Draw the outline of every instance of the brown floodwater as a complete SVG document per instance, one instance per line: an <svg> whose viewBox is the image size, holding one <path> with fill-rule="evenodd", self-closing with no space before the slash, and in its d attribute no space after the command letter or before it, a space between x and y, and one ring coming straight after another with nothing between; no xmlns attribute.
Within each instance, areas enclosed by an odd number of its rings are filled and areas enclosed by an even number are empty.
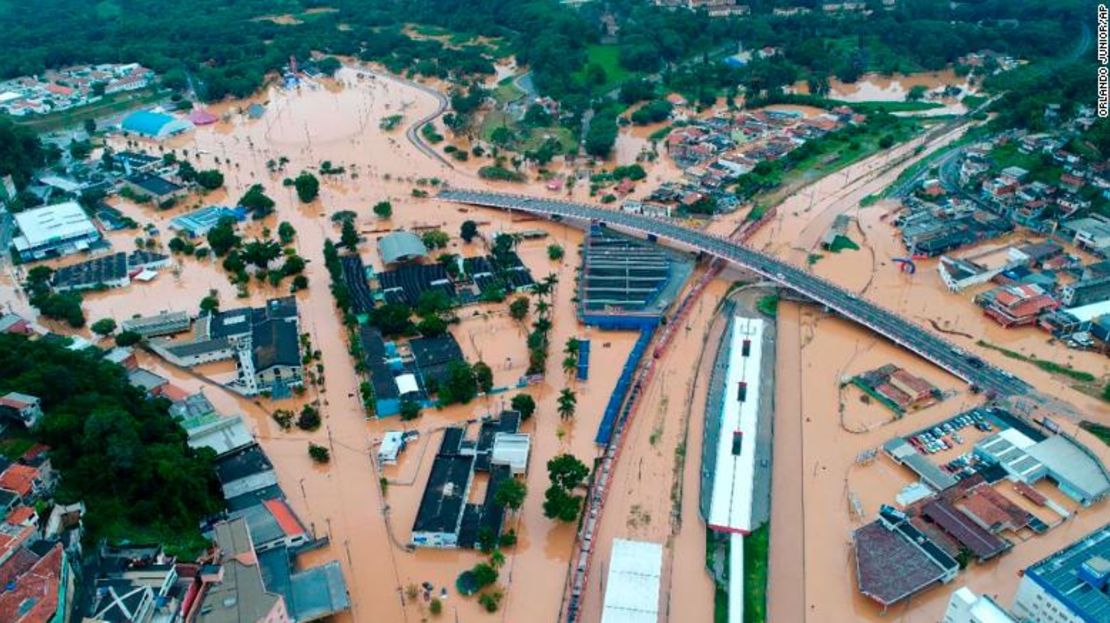
<svg viewBox="0 0 1110 623"><path fill-rule="evenodd" d="M403 113L406 125L436 110L434 97L380 74L344 69L338 79L288 92L274 88L253 98L211 107L224 120L171 140L164 147L139 140L140 147L154 153L173 148L199 168L220 167L229 190L191 198L168 212L118 199L114 204L141 224L154 223L166 234L168 219L194 205L224 204L258 182L277 203L277 214L245 228L252 237L286 219L299 232L293 246L308 260L309 291L297 293L303 327L322 356L324 382L301 398L280 403L246 400L195 374L142 355L142 363L189 391L203 391L224 414L242 413L272 461L292 506L317 535L330 535L331 546L305 555L306 565L336 558L344 568L354 607L340 621L418 621L427 609L423 602L403 604L405 586L427 581L450 588L444 613L458 621L555 621L574 539L574 527L552 522L542 516L542 492L548 484L544 464L553 455L569 451L588 463L598 452L592 436L636 334L593 331L577 324L571 299L582 232L550 222L508 219L502 214L411 197L419 179L438 178L462 186L520 190L520 186L485 183L475 178L475 160L452 170L408 145L402 127L387 133L377 127L381 117ZM498 614L486 614L472 598L460 598L453 590L454 578L483 557L470 551L404 551L395 544L406 542L442 427L500 409L513 393L426 413L416 422L367 421L356 396L359 380L346 353L345 333L330 296L322 255L323 240L340 236L328 217L340 210L355 210L366 239L358 250L367 263L380 268L374 240L385 229L434 225L454 235L464 219L480 221L483 234L543 228L550 238L522 243L519 254L536 276L559 275L553 302L552 350L546 382L529 388L540 408L524 429L534 435L526 505L510 522L521 536L500 574L506 595ZM814 309L784 304L780 315L770 602L773 621L826 621L853 611L862 620L877 620L877 611L854 591L846 546L849 530L861 522L849 515L848 493L857 496L868 517L907 480L882 458L866 467L853 467L854 456L891 436L974 402L957 380L842 320L820 317ZM718 278L703 295L648 388L632 425L613 485L623 494L610 496L585 603L586 621L598 620L608 543L615 535L669 543L665 569L670 621L709 620L713 587L704 568L704 527L697 515L698 460L705 389L694 377L705 336L714 334L709 315L726 282ZM796 193L751 244L800 264L837 213L857 214L861 229L852 233L863 249L821 259L813 269L924 323L930 319L1020 350L1045 352L1044 334L1002 331L978 316L968 293L953 295L942 288L931 265L922 265L912 284L889 264L898 251L891 226L879 218L884 206L859 211L858 200L892 181L898 170L882 173L884 160L913 144L869 159ZM224 308L262 302L287 291L255 281L242 299L215 262L188 258L161 272L153 282L85 296L88 319L196 309L200 299L215 290ZM892 361L956 394L936 407L891 424L838 392L837 378ZM468 355L489 362L498 384L512 385L524 367L523 331L497 306L465 307L452 331ZM1000 561L963 575L977 591L1002 594L1016 586L1013 571L1091 528L1099 513L1085 510L1077 520L1018 548ZM1110 422L1105 406L1039 371L986 350L982 355L1081 407L1101 421ZM371 460L376 439L399 427L422 431L420 442L407 449L399 464L378 473ZM281 181L326 160L347 172L322 178L319 200L303 205ZM307 401L320 401L324 424L317 432L281 431L268 415L275 408L296 408ZM589 381L569 381L560 370L562 344L573 335L593 340ZM7 266L0 278L0 300L19 313L35 316L16 286L19 271ZM653 128L623 129L615 161L625 164L642 152ZM937 620L948 591L923 595L909 620ZM567 423L556 416L555 397L567 385L578 393L577 416ZM308 441L330 446L332 462L318 467L306 455ZM679 172L663 159L648 166L649 183L673 177ZM1052 350L1081 368L1107 373L1087 354ZM672 527L671 486L682 481L681 528ZM373 217L369 207L384 198L394 202L394 215L384 224ZM481 244L452 239L449 252L482 254ZM252 101L267 104L263 118L250 121L240 112ZM118 251L134 249L134 232L109 236ZM565 246L565 260L549 261L545 246L554 240ZM711 224L713 231L732 231L742 213ZM680 473L675 468L675 449L684 437L687 458ZM588 182L563 193L588 200ZM289 159L283 171L269 171L268 160ZM217 365L199 371L219 377L227 370ZM549 195L541 181L526 192ZM560 163L550 168L565 175L574 169ZM383 493L377 481L381 474L392 482ZM634 197L653 185L641 182ZM795 586L806 587L800 602Z"/></svg>

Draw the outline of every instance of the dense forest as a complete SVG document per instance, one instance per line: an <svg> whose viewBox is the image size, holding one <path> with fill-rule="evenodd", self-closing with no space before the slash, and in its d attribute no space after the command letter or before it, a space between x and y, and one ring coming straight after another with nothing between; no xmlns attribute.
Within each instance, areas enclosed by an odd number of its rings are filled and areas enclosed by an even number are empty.
<svg viewBox="0 0 1110 623"><path fill-rule="evenodd" d="M68 340L56 338L31 341L22 336L0 334L0 394L15 390L41 398L45 416L33 433L36 440L49 445L52 463L62 476L56 498L61 502L84 501L89 512L85 519L90 538L157 540L187 551L198 543L200 519L221 509L213 467L212 450L195 451L187 446L184 430L170 417L166 399L148 399L142 390L131 385L123 367L99 359L96 348L74 353L65 347Z"/></svg>
<svg viewBox="0 0 1110 623"><path fill-rule="evenodd" d="M621 70L650 73L742 43L747 49L768 45L781 47L783 54L739 70L725 71L716 63L703 63L704 73L693 78L720 86L753 79L763 89L830 73L851 81L865 70L900 71L940 68L967 52L986 48L1032 58L1058 53L1076 38L1083 0L1053 2L993 0L953 4L940 0L899 0L894 10L875 10L871 15L830 17L820 11L790 16L773 15L772 9L785 6L820 7L819 0L751 0L752 16L716 20L695 12L659 8L644 0L612 0L587 3L577 10L553 0L263 0L197 0L187 3L164 0L52 0L43 4L0 0L1 77L10 77L74 63L139 61L163 74L167 85L180 89L192 84L205 99L249 94L259 87L266 73L279 68L291 54L304 58L311 49L381 61L396 71L458 77L491 73L491 59L512 52L533 70L538 88L583 109L606 77L589 69L588 47L601 41L618 45ZM406 23L437 27L456 37L411 37L403 31ZM491 39L468 41L473 34Z"/></svg>

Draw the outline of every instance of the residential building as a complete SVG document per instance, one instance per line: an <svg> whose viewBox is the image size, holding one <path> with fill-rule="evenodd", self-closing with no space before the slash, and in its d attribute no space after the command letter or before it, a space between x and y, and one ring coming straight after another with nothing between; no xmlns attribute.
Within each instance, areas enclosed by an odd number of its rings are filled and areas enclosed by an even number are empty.
<svg viewBox="0 0 1110 623"><path fill-rule="evenodd" d="M253 444L217 459L215 465L215 470L225 498L229 499L238 496L254 492L277 484L277 476L269 459L257 444Z"/></svg>
<svg viewBox="0 0 1110 623"><path fill-rule="evenodd" d="M36 425L43 414L39 398L37 397L17 392L9 392L0 398L0 418L18 422L28 429L32 428Z"/></svg>
<svg viewBox="0 0 1110 623"><path fill-rule="evenodd" d="M174 334L188 331L191 325L189 315L182 311L177 312L163 311L156 316L136 317L123 320L120 324L121 330L137 333L147 339L154 337Z"/></svg>
<svg viewBox="0 0 1110 623"><path fill-rule="evenodd" d="M127 546L120 548L102 547L92 603L86 622L109 623L151 623L157 617L157 621L171 621L175 619L181 602L170 593L179 579L175 559L165 555L160 546Z"/></svg>
<svg viewBox="0 0 1110 623"><path fill-rule="evenodd" d="M160 176L147 172L139 172L124 178L124 185L132 191L135 195L148 197L157 205L174 199L187 193L187 189L179 184L175 183Z"/></svg>
<svg viewBox="0 0 1110 623"><path fill-rule="evenodd" d="M976 302L982 306L986 315L1005 327L1032 325L1041 314L1059 308L1059 303L1041 287L1033 284L1021 284L1023 285L1003 286L976 296Z"/></svg>
<svg viewBox="0 0 1110 623"><path fill-rule="evenodd" d="M217 524L214 528L214 539L218 552L213 562L202 566L195 580L196 598L186 606L185 620L195 623L293 623L283 596L268 589L265 585L246 520L239 518Z"/></svg>
<svg viewBox="0 0 1110 623"><path fill-rule="evenodd" d="M1060 227L1059 231L1062 235L1070 237L1071 241L1082 248L1098 253L1102 253L1110 250L1110 217L1096 214L1089 216L1064 222Z"/></svg>
<svg viewBox="0 0 1110 623"><path fill-rule="evenodd" d="M955 591L950 598L942 623L1019 623L1015 619L987 595L977 595L966 586Z"/></svg>
<svg viewBox="0 0 1110 623"><path fill-rule="evenodd" d="M13 216L20 233L12 241L16 252L24 262L42 259L53 256L60 256L87 250L102 239L100 232L78 203L74 202L67 202L24 211Z"/></svg>
<svg viewBox="0 0 1110 623"><path fill-rule="evenodd" d="M62 544L49 545L44 542L44 546L22 548L19 555L10 558L0 566L0 577L5 579L5 590L0 593L0 621L7 623L65 623L68 619L74 596L74 577Z"/></svg>
<svg viewBox="0 0 1110 623"><path fill-rule="evenodd" d="M1056 553L1025 569L1020 581L1012 610L1019 620L1035 621L1039 623L1092 623L1110 620L1110 524L1100 529Z"/></svg>
<svg viewBox="0 0 1110 623"><path fill-rule="evenodd" d="M1110 299L1110 276L1103 276L1077 281L1063 286L1060 290L1060 299L1062 304L1067 307L1079 307L1102 302Z"/></svg>

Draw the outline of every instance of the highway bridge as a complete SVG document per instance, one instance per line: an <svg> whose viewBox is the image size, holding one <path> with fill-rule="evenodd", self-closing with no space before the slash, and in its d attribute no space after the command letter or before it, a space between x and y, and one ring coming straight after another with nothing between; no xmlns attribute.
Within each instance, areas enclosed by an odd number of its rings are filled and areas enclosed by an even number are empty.
<svg viewBox="0 0 1110 623"><path fill-rule="evenodd" d="M727 239L687 228L672 221L601 208L586 204L543 198L491 192L445 188L438 196L442 200L483 207L523 212L559 220L597 221L616 228L628 230L700 251L740 266L794 291L878 333L969 383L973 388L999 396L1016 396L1035 393L1030 385L1007 372L991 365L938 335L837 285L787 263Z"/></svg>

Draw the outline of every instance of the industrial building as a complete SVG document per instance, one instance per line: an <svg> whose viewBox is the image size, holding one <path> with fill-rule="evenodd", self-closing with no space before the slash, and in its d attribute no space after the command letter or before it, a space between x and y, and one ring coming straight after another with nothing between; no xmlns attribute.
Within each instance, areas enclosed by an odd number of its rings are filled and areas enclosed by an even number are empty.
<svg viewBox="0 0 1110 623"><path fill-rule="evenodd" d="M395 231L381 237L378 241L378 248L383 264L388 265L416 260L427 256L428 250L419 236L411 232L403 231Z"/></svg>
<svg viewBox="0 0 1110 623"><path fill-rule="evenodd" d="M433 394L448 378L450 363L455 362L464 362L465 358L460 346L454 336L449 333L435 337L423 337L410 340L408 345L421 386L427 394Z"/></svg>
<svg viewBox="0 0 1110 623"><path fill-rule="evenodd" d="M136 134L150 139L162 140L187 131L194 127L188 120L178 119L168 114L151 111L140 110L132 113L122 120L120 127L123 132Z"/></svg>
<svg viewBox="0 0 1110 623"><path fill-rule="evenodd" d="M955 591L950 598L942 623L1018 623L1018 621L1009 614L988 595L977 595L966 586Z"/></svg>
<svg viewBox="0 0 1110 623"><path fill-rule="evenodd" d="M1107 525L1064 549L1025 569L1018 587L1012 610L1019 620L1036 621L1040 623L1096 623L1110 620L1110 525Z"/></svg>
<svg viewBox="0 0 1110 623"><path fill-rule="evenodd" d="M985 461L999 465L1005 469L1010 479L1031 485L1045 478L1052 480L1061 491L1080 504L1087 506L1104 498L1110 491L1110 478L1101 464L1088 450L1072 439L1062 434L1035 437L1017 429L1007 429L976 444L974 451L975 455Z"/></svg>
<svg viewBox="0 0 1110 623"><path fill-rule="evenodd" d="M187 193L187 189L181 185L154 174L146 172L140 172L130 175L124 179L125 186L138 196L149 197L156 205L174 199Z"/></svg>
<svg viewBox="0 0 1110 623"><path fill-rule="evenodd" d="M378 417L387 417L399 414L402 402L407 401L424 402L427 398L420 389L412 365L401 358L394 342L386 342L379 329L368 324L362 324L359 328L359 338L363 354L363 359L373 392L374 414Z"/></svg>
<svg viewBox="0 0 1110 623"><path fill-rule="evenodd" d="M650 240L646 241L612 231L601 224L591 224L584 244L582 274L579 284L579 314L585 324L614 329L640 329L656 325L675 298L693 269L693 260L684 254L661 247Z"/></svg>
<svg viewBox="0 0 1110 623"><path fill-rule="evenodd" d="M303 363L301 358L299 324L296 299L290 296L268 300L263 308L239 308L207 314L198 319L195 338L188 342L155 341L150 344L151 349L176 365L190 367L208 362L234 359L237 364L237 378L228 383L228 387L246 396L254 396L265 391L275 398L288 397L292 387L303 384Z"/></svg>
<svg viewBox="0 0 1110 623"><path fill-rule="evenodd" d="M467 439L467 425L449 427L444 430L439 449L434 460L413 526L410 544L416 547L447 548L475 548L483 532L495 540L501 534L504 511L493 501L500 484L526 471L531 437L519 433L520 414L514 411L503 411L499 416L482 420L476 439ZM482 502L472 503L467 501L477 473L487 474Z"/></svg>
<svg viewBox="0 0 1110 623"><path fill-rule="evenodd" d="M658 622L663 549L661 544L615 538L613 542L606 581L601 623L654 623Z"/></svg>
<svg viewBox="0 0 1110 623"><path fill-rule="evenodd" d="M20 233L12 239L13 246L21 261L25 262L86 251L102 239L100 232L78 203L74 202L67 202L15 213L14 219Z"/></svg>
<svg viewBox="0 0 1110 623"><path fill-rule="evenodd" d="M141 317L135 317L120 321L121 330L137 333L143 337L148 339L152 337L171 335L188 331L191 325L191 320L188 314L183 311L174 312L164 311L154 316Z"/></svg>
<svg viewBox="0 0 1110 623"><path fill-rule="evenodd" d="M236 222L243 222L248 214L244 208L230 208L218 206L209 206L174 217L170 220L169 229L182 232L191 238L204 237L207 232L218 224L221 219L229 218Z"/></svg>
<svg viewBox="0 0 1110 623"><path fill-rule="evenodd" d="M958 562L911 524L908 517L903 513L887 506L882 506L877 520L854 531L852 536L858 588L866 596L886 608L938 584L947 583L956 577L960 567Z"/></svg>
<svg viewBox="0 0 1110 623"><path fill-rule="evenodd" d="M114 253L56 269L51 278L52 289L59 292L121 287L129 285L133 279L148 280L154 276L156 270L170 265L170 259L166 255L137 249L129 255L123 252Z"/></svg>

